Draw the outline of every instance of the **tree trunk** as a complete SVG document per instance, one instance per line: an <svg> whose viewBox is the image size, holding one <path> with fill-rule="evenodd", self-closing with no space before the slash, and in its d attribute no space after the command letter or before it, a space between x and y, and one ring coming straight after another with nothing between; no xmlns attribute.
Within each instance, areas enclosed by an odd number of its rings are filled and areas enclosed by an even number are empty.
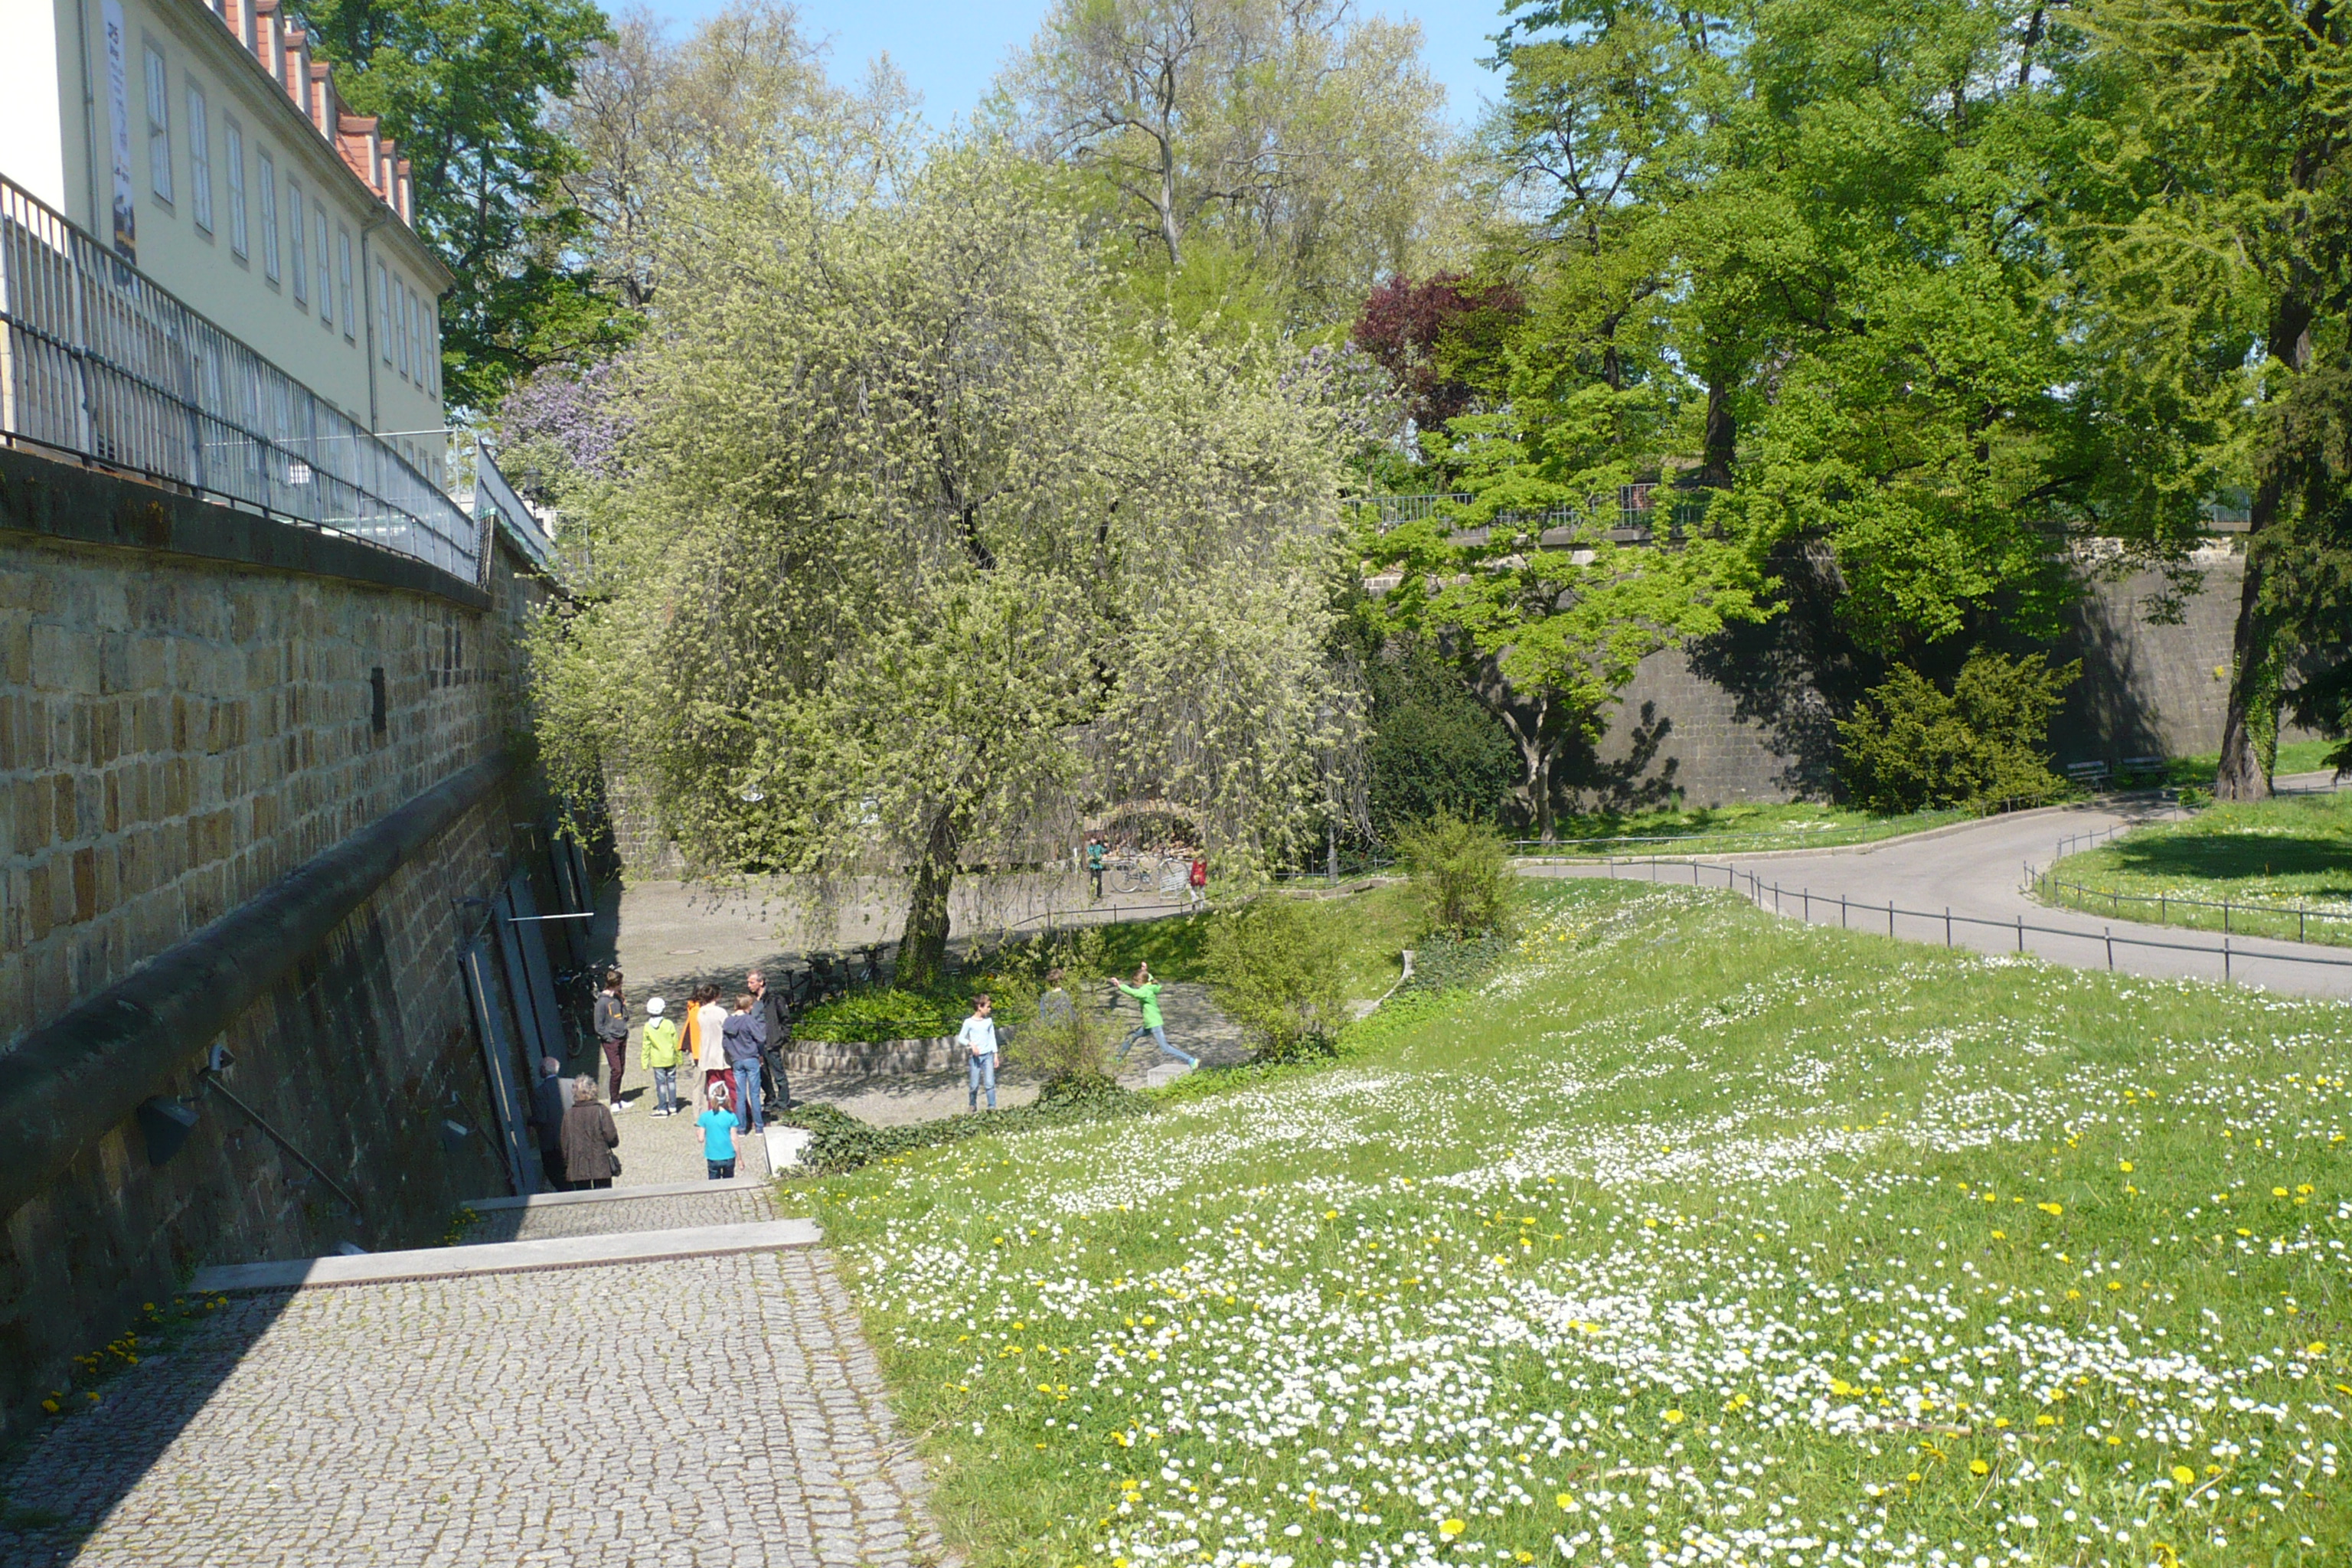
<svg viewBox="0 0 2352 1568"><path fill-rule="evenodd" d="M2284 500L2285 478L2281 455L2273 452L2269 471L2260 475L2250 507L2244 574L2233 639L2233 665L2214 789L2217 801L2253 801L2272 794L2266 759L2257 745L2256 721L2274 721L2275 686L2271 678L2271 632L2262 611L2261 542ZM2311 299L2299 275L2285 287L2273 309L2268 334L2271 353L2295 373L2305 371L2313 358Z"/></svg>
<svg viewBox="0 0 2352 1568"><path fill-rule="evenodd" d="M954 880L962 833L960 813L953 807L942 807L933 819L918 868L906 923L900 942L894 984L899 989L919 993L935 988L944 977L950 923L949 898Z"/></svg>
<svg viewBox="0 0 2352 1568"><path fill-rule="evenodd" d="M2266 674L2269 650L2260 608L2262 567L2252 546L2254 536L2250 531L2241 603L2233 639L2233 663L2219 763L2212 791L2217 800L2243 802L2268 798L2272 786L2254 732L2260 704L2276 701Z"/></svg>

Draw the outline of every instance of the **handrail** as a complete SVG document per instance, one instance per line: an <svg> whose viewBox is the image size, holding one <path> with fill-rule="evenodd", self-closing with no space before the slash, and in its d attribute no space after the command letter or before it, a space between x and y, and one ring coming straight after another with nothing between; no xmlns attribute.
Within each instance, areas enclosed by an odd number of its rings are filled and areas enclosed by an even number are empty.
<svg viewBox="0 0 2352 1568"><path fill-rule="evenodd" d="M477 437L475 458L475 510L478 520L487 510L505 530L517 547L543 571L551 564L554 546L532 512L508 481L487 443Z"/></svg>
<svg viewBox="0 0 2352 1568"><path fill-rule="evenodd" d="M0 438L58 451L408 555L473 584L485 560L480 530L445 492L392 447L17 185L0 176Z"/></svg>

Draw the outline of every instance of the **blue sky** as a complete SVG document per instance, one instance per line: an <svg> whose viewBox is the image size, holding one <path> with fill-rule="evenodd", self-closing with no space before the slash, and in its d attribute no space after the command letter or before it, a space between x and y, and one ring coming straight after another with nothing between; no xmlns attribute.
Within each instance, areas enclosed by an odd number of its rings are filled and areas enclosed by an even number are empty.
<svg viewBox="0 0 2352 1568"><path fill-rule="evenodd" d="M926 118L942 128L975 107L1010 49L1032 37L1045 8L1041 0L800 0L803 22L811 33L831 39L833 74L843 80L862 76L866 61L885 51L922 97ZM1495 94L1496 77L1474 62L1492 52L1487 38L1501 27L1500 0L1370 0L1366 11L1410 16L1421 22L1429 68L1448 90L1449 113L1459 126L1475 121L1480 99ZM649 0L656 14L684 23L719 8L721 0Z"/></svg>

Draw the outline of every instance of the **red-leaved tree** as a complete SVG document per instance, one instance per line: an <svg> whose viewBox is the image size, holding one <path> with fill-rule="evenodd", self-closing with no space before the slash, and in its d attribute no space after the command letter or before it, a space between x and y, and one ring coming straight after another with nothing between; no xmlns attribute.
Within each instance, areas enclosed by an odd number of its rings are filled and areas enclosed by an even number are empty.
<svg viewBox="0 0 2352 1568"><path fill-rule="evenodd" d="M1508 284L1476 282L1459 273L1439 272L1419 284L1399 273L1373 289L1364 302L1349 335L1391 374L1408 400L1411 416L1422 430L1440 429L1447 420L1470 410L1477 395L1477 367L1496 356L1509 325L1525 310L1521 295Z"/></svg>

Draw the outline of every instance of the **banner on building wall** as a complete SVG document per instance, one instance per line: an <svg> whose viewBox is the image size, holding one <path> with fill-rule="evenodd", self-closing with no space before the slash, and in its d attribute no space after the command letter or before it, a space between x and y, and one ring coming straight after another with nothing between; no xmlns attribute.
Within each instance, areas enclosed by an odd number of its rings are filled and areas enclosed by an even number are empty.
<svg viewBox="0 0 2352 1568"><path fill-rule="evenodd" d="M107 53L108 97L111 124L112 197L112 231L114 250L126 261L136 263L136 225L126 58L127 44L124 15L119 0L103 0L102 21Z"/></svg>

